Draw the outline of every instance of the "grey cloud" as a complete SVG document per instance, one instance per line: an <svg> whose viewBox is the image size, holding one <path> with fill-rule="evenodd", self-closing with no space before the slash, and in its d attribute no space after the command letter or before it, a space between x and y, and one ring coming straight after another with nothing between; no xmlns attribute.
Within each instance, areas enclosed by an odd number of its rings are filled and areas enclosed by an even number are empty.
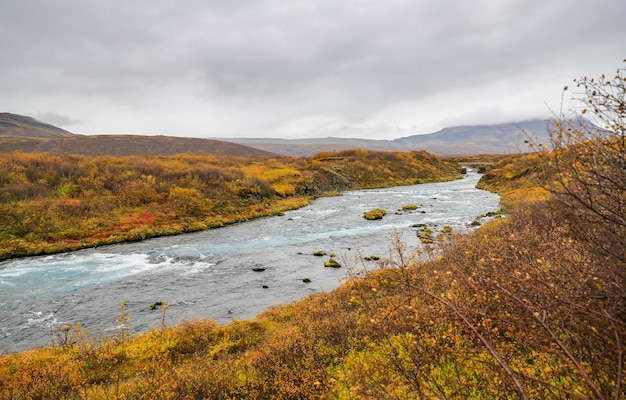
<svg viewBox="0 0 626 400"><path fill-rule="evenodd" d="M69 127L72 126L79 126L85 122L79 120L75 120L68 116L59 114L52 112L42 112L44 113L37 112L32 116L36 119L43 122L57 126Z"/></svg>
<svg viewBox="0 0 626 400"><path fill-rule="evenodd" d="M285 2L274 0L244 1L114 1L100 2L27 0L0 4L0 55L0 108L22 110L30 104L74 120L96 121L90 130L109 131L103 120L128 119L128 126L149 125L151 119L167 110L172 123L184 114L190 126L186 133L235 130L268 134L282 126L300 126L302 121L336 121L337 131L369 132L382 128L393 134L397 121L374 121L372 116L385 114L384 110L404 104L427 105L442 96L479 96L482 109L490 109L488 96L495 96L495 87L511 87L509 96L490 100L507 116L506 108L524 107L514 102L516 95L531 90L539 92L545 83L559 78L558 88L582 74L611 73L626 55L624 47L626 6L621 0L607 0L602 2L521 0L508 2L447 0L439 1L342 1L320 0ZM450 120L468 114L455 99L449 109L423 116L417 109L403 120ZM211 110L191 117L191 110ZM301 132L315 132L314 122ZM537 103L560 93L547 93Z"/></svg>

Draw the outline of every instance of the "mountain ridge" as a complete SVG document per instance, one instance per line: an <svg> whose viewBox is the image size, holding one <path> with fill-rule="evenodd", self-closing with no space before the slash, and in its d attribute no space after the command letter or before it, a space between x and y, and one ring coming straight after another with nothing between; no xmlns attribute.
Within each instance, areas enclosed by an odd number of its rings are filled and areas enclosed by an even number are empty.
<svg viewBox="0 0 626 400"><path fill-rule="evenodd" d="M397 139L392 142L402 146L426 146L425 150L441 154L452 155L456 152L461 155L483 153L512 153L525 152L532 150L523 142L531 137L535 142L545 143L549 139L548 130L548 120L531 119L522 121L496 124L466 125L445 128L433 133L421 135L414 135Z"/></svg>

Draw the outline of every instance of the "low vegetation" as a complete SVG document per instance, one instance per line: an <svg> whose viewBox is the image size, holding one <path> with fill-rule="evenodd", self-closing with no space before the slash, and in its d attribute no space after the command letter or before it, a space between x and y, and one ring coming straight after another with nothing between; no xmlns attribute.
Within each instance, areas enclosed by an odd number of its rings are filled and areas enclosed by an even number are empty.
<svg viewBox="0 0 626 400"><path fill-rule="evenodd" d="M19 256L51 253L120 242L213 228L261 216L280 215L285 211L306 205L312 198L349 189L368 188L455 179L458 175L455 165L423 152L391 153L355 150L321 154L311 158L269 157L237 157L198 155L113 157L59 156L42 153L15 153L0 156L0 259Z"/></svg>
<svg viewBox="0 0 626 400"><path fill-rule="evenodd" d="M421 242L425 244L430 244L434 243L434 241L433 232L431 228L427 226L423 226L421 230L417 232L417 235Z"/></svg>
<svg viewBox="0 0 626 400"><path fill-rule="evenodd" d="M401 237L391 237L390 254L376 264L356 258L347 275L354 277L334 292L316 294L297 302L276 307L249 321L236 321L223 327L210 320L191 320L174 327L164 325L142 335L128 337L121 328L112 338L92 337L78 326L57 333L57 346L0 357L0 397L13 399L28 398L77 398L81 399L132 398L192 399L197 398L357 399L376 398L619 398L625 395L622 381L623 354L620 349L626 338L623 285L617 285L615 270L625 265L606 263L570 234L549 201L528 197L529 202L517 202L506 218L495 220L471 235L449 235L424 255L407 251ZM508 182L502 173L521 161L513 159L490 172L492 181ZM127 320L122 309L119 320L122 329ZM503 194L512 189L502 185ZM431 261L417 261L425 256Z"/></svg>
<svg viewBox="0 0 626 400"><path fill-rule="evenodd" d="M377 208L372 210L363 213L363 217L368 220L378 220L383 218L387 213L387 211L383 209Z"/></svg>
<svg viewBox="0 0 626 400"><path fill-rule="evenodd" d="M58 332L58 346L0 357L0 398L149 399L247 398L266 399L403 399L426 398L464 399L501 398L540 399L622 399L626 397L624 378L626 329L625 276L626 223L613 211L626 209L626 179L623 162L626 154L625 70L619 70L615 80L602 79L602 87L596 88L587 80L581 82L590 95L606 86L620 94L611 106L618 116L606 125L612 134L568 126L560 121L551 132L557 149L528 156L502 158L480 184L502 194L508 216L490 221L468 236L448 232L437 244L415 251L408 249L400 235L391 236L389 256L374 263L357 258L348 269L348 282L332 292L315 294L298 302L275 307L252 319L219 326L214 321L194 320L170 328L164 324L145 334L133 337L124 334L128 319L122 306L118 334L111 338L93 338L78 326ZM608 107L591 97L595 116ZM589 163L597 154L603 154L607 163ZM557 146L566 138L569 146Z"/></svg>
<svg viewBox="0 0 626 400"><path fill-rule="evenodd" d="M413 211L418 209L418 206L414 204L407 204L402 207L403 212L404 211Z"/></svg>

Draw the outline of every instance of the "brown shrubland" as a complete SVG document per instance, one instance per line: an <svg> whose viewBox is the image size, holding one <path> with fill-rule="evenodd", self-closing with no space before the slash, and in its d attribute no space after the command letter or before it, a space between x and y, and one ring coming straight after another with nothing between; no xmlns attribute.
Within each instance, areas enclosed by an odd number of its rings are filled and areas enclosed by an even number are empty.
<svg viewBox="0 0 626 400"><path fill-rule="evenodd" d="M582 124L568 131L563 120L553 125L554 148L527 155L502 157L482 179L481 186L500 193L506 213L467 235L450 233L419 249L409 249L397 233L390 237L390 253L375 264L361 257L354 260L344 284L332 292L315 294L297 302L275 307L248 321L236 321L224 326L205 320L188 321L174 327L163 326L141 335L95 339L76 326L59 346L0 356L0 397L10 399L50 398L271 399L418 399L423 398L626 399L624 383L624 345L626 338L624 279L624 226L622 222L626 176L623 164L624 80L622 68L614 80L603 79L599 89L585 80L592 103L601 111L604 103L617 110L617 116L601 132ZM620 102L598 103L592 92L609 87ZM342 180L328 172L327 183ZM311 162L326 163L332 154Z"/></svg>

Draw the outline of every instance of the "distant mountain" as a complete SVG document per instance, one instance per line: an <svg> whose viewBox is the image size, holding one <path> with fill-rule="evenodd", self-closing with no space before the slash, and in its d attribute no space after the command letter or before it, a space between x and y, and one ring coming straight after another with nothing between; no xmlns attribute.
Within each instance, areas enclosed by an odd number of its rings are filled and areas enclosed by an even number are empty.
<svg viewBox="0 0 626 400"><path fill-rule="evenodd" d="M171 155L185 153L194 153L233 156L260 156L277 155L274 153L235 143L209 139L162 136L122 135L85 135L73 134L51 125L40 122L30 117L6 113L0 113L0 153L9 153L17 150L25 152L41 151L59 155L68 154L125 156L130 155Z"/></svg>
<svg viewBox="0 0 626 400"><path fill-rule="evenodd" d="M425 150L432 153L444 155L503 154L525 152L531 150L523 143L529 137L536 142L542 143L548 141L547 121L541 120L528 120L519 122L489 125L462 126L446 128L434 133L408 136L390 141L378 140L338 138L296 139L289 140L285 139L244 138L222 139L285 155L309 156L322 151L332 151L356 148L375 150L402 151Z"/></svg>
<svg viewBox="0 0 626 400"><path fill-rule="evenodd" d="M423 149L437 154L448 155L491 154L500 154L526 152L530 150L524 141L530 139L535 142L544 143L548 141L548 122L544 120L528 120L519 122L489 125L462 126L446 128L434 133L421 135L415 135L394 140L393 143L403 147L415 149Z"/></svg>
<svg viewBox="0 0 626 400"><path fill-rule="evenodd" d="M0 137L4 136L23 137L53 138L58 137L68 137L73 136L73 134L55 126L38 121L34 118L8 113L0 113Z"/></svg>

